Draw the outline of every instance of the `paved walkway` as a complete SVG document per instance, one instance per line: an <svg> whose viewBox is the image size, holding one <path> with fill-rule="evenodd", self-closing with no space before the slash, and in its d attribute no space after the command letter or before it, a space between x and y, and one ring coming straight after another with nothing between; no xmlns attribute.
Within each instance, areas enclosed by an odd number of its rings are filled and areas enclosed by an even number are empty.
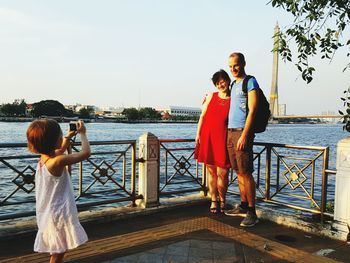
<svg viewBox="0 0 350 263"><path fill-rule="evenodd" d="M90 240L87 244L66 253L65 262L101 262L106 263L123 262L164 262L168 263L183 262L320 262L350 262L350 246L344 242L336 241L304 233L296 230L280 226L267 221L262 221L255 227L246 229L238 226L242 218L236 218L219 215L209 215L207 205L193 205L166 211L160 211L153 214L118 220L107 223L88 223L84 225L88 233ZM0 241L0 262L48 262L49 255L33 253L32 249L35 232L17 237L8 238Z"/></svg>

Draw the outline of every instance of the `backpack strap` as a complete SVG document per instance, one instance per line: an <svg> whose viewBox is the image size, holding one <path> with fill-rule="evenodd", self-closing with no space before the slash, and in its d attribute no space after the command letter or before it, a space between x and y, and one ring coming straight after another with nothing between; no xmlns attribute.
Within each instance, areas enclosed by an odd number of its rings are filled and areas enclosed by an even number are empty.
<svg viewBox="0 0 350 263"><path fill-rule="evenodd" d="M247 119L249 109L248 106L248 98L247 91L248 93L247 87L249 79L250 79L254 76L248 75L243 79L242 88L242 92L243 90L244 94L246 94L246 117Z"/></svg>
<svg viewBox="0 0 350 263"><path fill-rule="evenodd" d="M247 94L247 87L249 79L250 79L254 76L248 75L243 79L242 87L242 91L246 94Z"/></svg>

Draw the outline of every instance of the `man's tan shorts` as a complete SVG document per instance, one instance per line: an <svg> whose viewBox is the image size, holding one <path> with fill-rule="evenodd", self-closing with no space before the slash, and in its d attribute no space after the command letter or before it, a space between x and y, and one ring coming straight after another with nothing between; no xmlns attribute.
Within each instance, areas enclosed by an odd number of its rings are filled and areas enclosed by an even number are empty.
<svg viewBox="0 0 350 263"><path fill-rule="evenodd" d="M237 148L237 142L241 135L243 130L239 129L228 129L227 136L227 149L232 169L236 171L236 173L241 174L252 174L254 170L253 161L253 144L255 135L253 134L248 136L247 144L244 150L238 151Z"/></svg>

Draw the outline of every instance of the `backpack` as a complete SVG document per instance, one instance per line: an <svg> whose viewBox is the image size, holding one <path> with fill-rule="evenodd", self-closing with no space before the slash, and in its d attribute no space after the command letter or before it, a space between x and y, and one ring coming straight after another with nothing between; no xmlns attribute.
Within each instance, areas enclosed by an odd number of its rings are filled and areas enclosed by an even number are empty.
<svg viewBox="0 0 350 263"><path fill-rule="evenodd" d="M270 119L271 113L269 107L269 103L266 98L262 90L259 88L258 90L257 88L258 94L258 105L256 114L253 123L253 132L256 133L260 133L265 131L268 123L269 117ZM247 75L243 81L242 86L242 90L247 96L246 95L247 101L247 106L248 108L248 103L247 86L249 79L253 77L249 75ZM248 115L248 111L247 109L247 113Z"/></svg>

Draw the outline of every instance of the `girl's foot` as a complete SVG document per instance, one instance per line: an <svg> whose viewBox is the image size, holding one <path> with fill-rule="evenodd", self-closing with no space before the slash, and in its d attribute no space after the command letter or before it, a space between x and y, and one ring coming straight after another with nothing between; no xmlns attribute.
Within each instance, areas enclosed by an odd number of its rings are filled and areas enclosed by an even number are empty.
<svg viewBox="0 0 350 263"><path fill-rule="evenodd" d="M218 202L216 200L212 200L211 203L210 209L210 213L214 214L218 213Z"/></svg>

